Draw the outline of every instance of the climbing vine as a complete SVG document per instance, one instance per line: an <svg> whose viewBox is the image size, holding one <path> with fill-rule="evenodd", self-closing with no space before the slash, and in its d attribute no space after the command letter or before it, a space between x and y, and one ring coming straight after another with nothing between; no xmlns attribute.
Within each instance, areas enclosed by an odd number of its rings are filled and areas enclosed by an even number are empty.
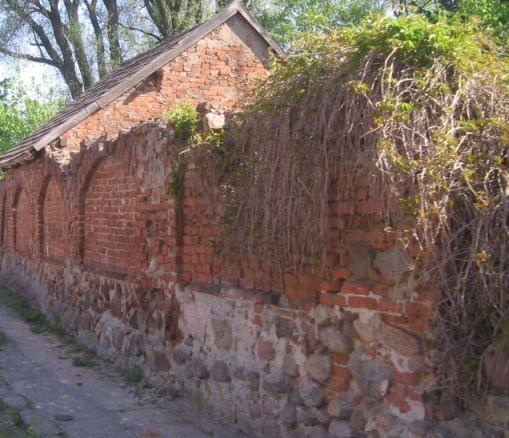
<svg viewBox="0 0 509 438"><path fill-rule="evenodd" d="M328 223L331 205L337 205L341 218L356 219L341 208L354 198L358 180L369 179L368 198L382 206L375 215L389 230L399 230L403 243L418 247L429 277L434 278L441 293L436 323L437 338L442 356L439 372L442 386L461 398L483 383L482 355L500 333L509 313L509 204L508 200L509 96L509 63L504 49L475 23L458 23L443 16L432 24L422 17L411 16L398 19L373 18L356 27L349 27L323 35L306 35L298 54L277 66L274 73L259 89L257 99L243 116L235 133L234 162L242 164L229 189L232 208L228 210L232 247L257 259L272 259L284 263L284 269L325 261L330 237ZM344 230L351 226L345 219Z"/></svg>
<svg viewBox="0 0 509 438"><path fill-rule="evenodd" d="M374 17L355 27L347 27L324 34L305 35L296 54L276 65L271 77L260 85L251 106L238 118L225 141L222 136L214 141L192 140L193 146L203 145L215 164L214 183L223 193L223 250L277 263L285 270L324 265L330 241L329 222L331 208L337 208L346 232L355 218L345 206L354 200L358 181L369 179L368 198L382 207L373 215L390 230L398 231L402 242L418 248L426 276L435 280L441 293L436 321L437 344L442 354L439 372L441 386L461 398L484 383L481 358L489 345L501 335L509 317L509 174L507 169L509 144L509 64L506 54L493 37L474 22L462 24L444 16L431 23L419 15L398 18Z"/></svg>

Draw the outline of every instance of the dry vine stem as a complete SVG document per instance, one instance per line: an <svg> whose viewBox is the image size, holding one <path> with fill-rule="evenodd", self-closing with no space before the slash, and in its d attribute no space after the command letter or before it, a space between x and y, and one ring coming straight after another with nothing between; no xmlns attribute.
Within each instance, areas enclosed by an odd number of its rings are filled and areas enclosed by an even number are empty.
<svg viewBox="0 0 509 438"><path fill-rule="evenodd" d="M508 205L508 150L509 92L500 75L509 73L506 60L497 61L497 55L482 47L479 51L484 60L465 66L453 56L428 49L429 40L417 41L413 52L390 39L361 53L364 35L347 34L321 43L320 49L303 59L292 60L263 86L256 102L241 118L232 135L235 147L230 150L228 171L221 183L225 199L225 251L251 256L252 260L279 263L282 270L309 268L321 270L331 245L328 218L335 209L343 219L345 232L356 219L349 209L355 201L356 184L363 179L369 178L369 198L381 205L375 219L399 232L405 243L416 242L421 250L421 265L437 279L441 294L436 330L443 357L439 371L442 386L462 397L472 388L481 366L480 357L495 337L501 334L503 321L509 316ZM381 35L388 29L382 20L374 23L371 38L379 28ZM422 25L417 19L409 18L408 25ZM421 43L426 50L422 60L418 51Z"/></svg>

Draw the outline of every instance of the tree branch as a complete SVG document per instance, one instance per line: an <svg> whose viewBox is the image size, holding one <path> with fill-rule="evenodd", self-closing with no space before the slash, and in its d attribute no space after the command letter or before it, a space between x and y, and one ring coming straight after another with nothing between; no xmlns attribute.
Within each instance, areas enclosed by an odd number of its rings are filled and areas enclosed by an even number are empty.
<svg viewBox="0 0 509 438"><path fill-rule="evenodd" d="M125 28L123 29L131 30L137 32L139 32L143 34L153 38L158 42L162 42L164 38L158 35L148 31L138 28L131 26L129 26L119 23L120 27Z"/></svg>
<svg viewBox="0 0 509 438"><path fill-rule="evenodd" d="M101 28L97 14L97 0L83 0L87 8L94 32L95 38L95 44L99 77L101 79L107 74L106 61L103 32L103 29Z"/></svg>
<svg viewBox="0 0 509 438"><path fill-rule="evenodd" d="M26 60L46 64L55 67L59 67L58 63L50 59L35 56L28 54L15 52L8 49L4 47L0 46L0 53L17 59Z"/></svg>
<svg viewBox="0 0 509 438"><path fill-rule="evenodd" d="M16 14L29 25L31 29L37 36L40 40L49 56L59 67L62 66L62 60L57 51L53 47L51 42L42 26L38 23L22 8L19 5L16 1L12 0L6 0L7 3Z"/></svg>

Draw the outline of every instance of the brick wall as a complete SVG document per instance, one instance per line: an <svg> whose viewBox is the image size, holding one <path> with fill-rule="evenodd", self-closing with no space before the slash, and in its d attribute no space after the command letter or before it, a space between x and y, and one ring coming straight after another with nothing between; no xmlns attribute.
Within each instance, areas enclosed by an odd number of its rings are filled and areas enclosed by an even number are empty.
<svg viewBox="0 0 509 438"><path fill-rule="evenodd" d="M379 312L383 318L417 332L424 331L428 328L431 304L430 296L424 293L411 297L405 292L392 291L396 282L409 281L413 270L413 259L418 255L410 249L408 253L400 254L395 235L386 232L380 215L386 207L368 199L369 178L358 178L355 199L346 200L341 203L331 199L329 222L330 239L325 270L321 276L306 271L297 276L291 271L281 273L277 268L266 263L254 266L247 260L224 258L215 255L215 246L221 243L219 239L220 227L218 223L221 208L221 200L216 198L203 186L202 172L192 167L185 182L183 246L182 280L186 282L201 282L283 293L293 305L306 308L314 305L318 302L331 306L335 305L355 309L369 309ZM400 265L396 271L385 269L381 261L393 255L399 259ZM344 223L351 224L347 234L339 235ZM412 319L406 318L410 311Z"/></svg>
<svg viewBox="0 0 509 438"><path fill-rule="evenodd" d="M90 185L84 189L80 202L83 235L82 239L83 251L82 255L84 264L90 269L109 272L123 276L134 270L136 259L135 255L139 248L135 225L138 219L136 208L138 186L135 178L125 162L115 157L108 157L102 161L90 176Z"/></svg>
<svg viewBox="0 0 509 438"><path fill-rule="evenodd" d="M45 168L27 176L26 172L32 165L11 172L22 191L30 190L29 198L34 200L35 217L27 212L29 207L22 196L23 231L18 239L18 214L9 208L4 214L5 247L13 248L17 238L24 254L42 255L55 261L63 261L69 254L76 260L99 272L106 272L136 277L135 269L150 264L160 267L175 263L175 255L168 247L168 213L149 208L144 211L145 219L132 216L135 203L138 209L143 208L143 200L129 198L128 204L122 204L134 191L135 179L125 161L112 163L112 158L104 159L104 154L93 147L99 141L116 139L119 134L150 120L158 120L180 102L192 104L205 101L231 109L240 107L252 83L266 75L269 52L265 42L240 16L234 16L158 71L129 91L67 132L45 152L49 159ZM127 256L134 253L133 241L130 237L134 232L141 233L150 242L139 244L135 257ZM148 202L162 194L164 181L150 192ZM8 207L15 202L13 189L4 190ZM74 160L71 155L91 147L91 153ZM152 249L152 258L148 259L146 245ZM67 186L76 180L80 180L73 187L74 193ZM29 249L30 241L36 246ZM161 166L151 163L146 166ZM122 161L127 157L116 157Z"/></svg>
<svg viewBox="0 0 509 438"><path fill-rule="evenodd" d="M20 188L15 195L12 212L13 212L13 221L12 225L13 229L13 246L17 251L25 256L30 257L31 253L31 244L33 240L34 224L34 213L27 194L26 191Z"/></svg>
<svg viewBox="0 0 509 438"><path fill-rule="evenodd" d="M1 209L2 207L1 214L1 222L0 239L0 243L2 247L6 245L7 243L7 236L8 218L7 213L8 215L7 200L7 193L4 193L2 200Z"/></svg>
<svg viewBox="0 0 509 438"><path fill-rule="evenodd" d="M110 141L99 140L80 150L71 163L59 164L60 150L51 147L42 158L7 174L0 193L10 200L21 186L33 191L25 199L40 199L43 218L39 234L31 236L30 256L3 246L1 276L4 281L13 281L35 294L41 306L86 343L121 367L134 360L155 381L170 381L189 397L211 403L213 409L257 433L284 434L299 427L338 427L334 421L343 421L352 430L371 430L381 426L403 429L426 416L423 398L433 378L433 369L425 362L423 345L429 334L428 326L435 297L430 289L415 287L412 252L403 251L379 224L378 205L366 202L365 195L370 180L359 181L356 197L344 205L331 205L329 256L325 275L281 273L269 265L254 266L245 258L223 259L215 249L220 242L219 201L208 189L202 173L191 166L186 176L183 203L183 234L179 236L176 205L165 189L175 149L170 127L148 122ZM341 246L337 238L338 224L352 214L351 226ZM338 402L348 407L348 421L335 417ZM21 194L18 203L29 206ZM42 254L36 250L42 241Z"/></svg>
<svg viewBox="0 0 509 438"><path fill-rule="evenodd" d="M46 183L47 185L42 189L38 207L39 211L40 228L39 233L40 251L45 259L59 263L63 263L66 258L68 250L68 235L66 215L66 206L58 184L55 178L51 178Z"/></svg>

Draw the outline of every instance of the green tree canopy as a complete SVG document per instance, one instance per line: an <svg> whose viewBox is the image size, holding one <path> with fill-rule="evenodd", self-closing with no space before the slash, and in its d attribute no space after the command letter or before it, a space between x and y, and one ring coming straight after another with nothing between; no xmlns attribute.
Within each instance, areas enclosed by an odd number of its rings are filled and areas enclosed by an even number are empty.
<svg viewBox="0 0 509 438"><path fill-rule="evenodd" d="M30 95L18 80L4 80L0 85L0 153L4 153L14 146L28 134L39 127L56 114L66 103L65 99L59 96L52 91L44 92L36 87Z"/></svg>
<svg viewBox="0 0 509 438"><path fill-rule="evenodd" d="M301 32L313 32L326 30L349 24L357 24L370 13L377 12L381 13L385 11L388 5L387 0L274 0L266 9L254 10L255 13L272 35L281 43L286 46Z"/></svg>

